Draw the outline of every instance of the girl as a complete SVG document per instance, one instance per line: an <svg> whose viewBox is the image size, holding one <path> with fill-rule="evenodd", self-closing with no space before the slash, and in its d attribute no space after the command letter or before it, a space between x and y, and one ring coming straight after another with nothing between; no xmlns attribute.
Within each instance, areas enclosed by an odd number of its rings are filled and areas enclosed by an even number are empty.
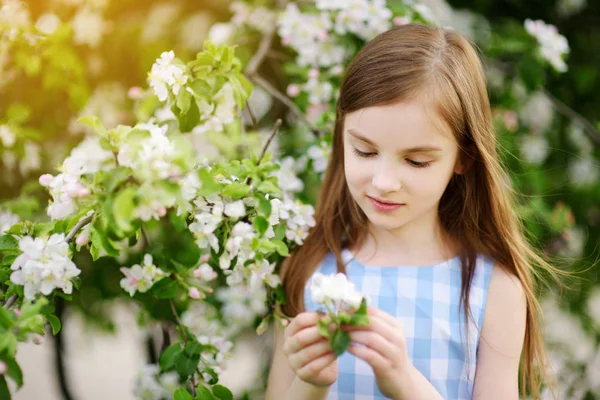
<svg viewBox="0 0 600 400"><path fill-rule="evenodd" d="M471 44L455 31L421 25L405 25L381 34L366 45L348 67L339 95L332 152L317 208L317 224L305 242L282 266L282 276L288 302L281 311L294 318L285 330L276 326L275 348L267 389L267 399L462 399L509 400L519 398L519 367L522 389L539 398L540 378L533 369L546 364L537 316L539 306L534 293L533 264L551 272L555 271L527 245L510 200L507 178L499 164L484 75L478 55ZM338 360L319 333L316 326L318 315L310 299L310 277L317 271L327 274L343 271L362 293L370 297L370 327L349 330L352 345Z"/></svg>

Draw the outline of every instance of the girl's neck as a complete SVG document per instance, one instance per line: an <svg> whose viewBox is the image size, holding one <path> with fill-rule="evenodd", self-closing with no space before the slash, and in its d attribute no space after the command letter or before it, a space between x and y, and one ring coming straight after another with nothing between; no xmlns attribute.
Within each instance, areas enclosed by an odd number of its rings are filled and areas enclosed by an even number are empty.
<svg viewBox="0 0 600 400"><path fill-rule="evenodd" d="M405 265L434 265L452 258L460 252L461 245L446 234L436 220L429 224L408 224L396 230L391 231L373 226L369 226L369 231L360 247L354 246L349 249L357 260L366 265L394 266Z"/></svg>

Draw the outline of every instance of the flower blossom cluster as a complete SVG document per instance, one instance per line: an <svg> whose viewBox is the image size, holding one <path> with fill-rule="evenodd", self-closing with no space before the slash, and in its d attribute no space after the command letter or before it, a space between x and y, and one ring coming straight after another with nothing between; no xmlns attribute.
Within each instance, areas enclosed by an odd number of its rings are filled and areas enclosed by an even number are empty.
<svg viewBox="0 0 600 400"><path fill-rule="evenodd" d="M196 338L200 344L214 346L215 350L209 351L211 350L204 351L200 354L201 358L201 364L203 364L199 369L208 368L213 369L216 374L219 375L223 372L226 366L226 361L231 355L233 347L233 343L225 338L220 336L214 336L198 335ZM204 381L208 382L211 380L211 376L206 373L202 373Z"/></svg>
<svg viewBox="0 0 600 400"><path fill-rule="evenodd" d="M341 312L355 311L359 308L364 296L360 292L356 290L354 285L344 274L340 273L333 275L324 275L318 272L311 278L311 298L314 303L321 305L328 311L332 311L336 313Z"/></svg>
<svg viewBox="0 0 600 400"><path fill-rule="evenodd" d="M132 296L137 292L143 293L147 291L159 280L167 276L168 275L153 263L153 257L149 254L144 254L143 265L136 264L129 268L122 267L120 270L126 276L120 282L120 286Z"/></svg>
<svg viewBox="0 0 600 400"><path fill-rule="evenodd" d="M69 245L65 240L65 234L53 234L48 238L24 236L19 241L19 248L23 253L16 258L11 266L12 272L10 279L15 284L24 286L24 295L26 299L33 300L38 292L48 296L57 287L67 294L72 293L72 278L78 276L81 272L72 261L70 257Z"/></svg>
<svg viewBox="0 0 600 400"><path fill-rule="evenodd" d="M163 52L161 55L152 66L148 76L148 81L154 92L160 101L166 101L171 91L176 97L179 91L188 79L186 72L185 66L179 63L175 62L175 55L173 51L169 51L167 52Z"/></svg>
<svg viewBox="0 0 600 400"><path fill-rule="evenodd" d="M4 235L11 227L19 222L19 218L18 216L7 211L0 211L0 235Z"/></svg>
<svg viewBox="0 0 600 400"><path fill-rule="evenodd" d="M155 364L148 364L142 366L135 377L133 391L134 398L141 400L161 400L167 398L171 398L173 393L179 386L179 375L175 372L170 372L159 374L160 370L159 366Z"/></svg>
<svg viewBox="0 0 600 400"><path fill-rule="evenodd" d="M524 24L527 32L537 39L540 45L540 49L539 49L541 56L549 62L557 72L567 72L567 66L563 59L563 56L569 53L570 49L567 41L565 37L559 34L556 27L541 20L535 20L526 19Z"/></svg>
<svg viewBox="0 0 600 400"><path fill-rule="evenodd" d="M201 114L200 123L192 132L198 134L209 132L222 132L224 127L232 123L236 116L236 104L233 89L230 83L225 83L221 89L212 98L212 104L205 101L198 101L198 106Z"/></svg>
<svg viewBox="0 0 600 400"><path fill-rule="evenodd" d="M48 174L43 175L38 179L41 185L48 188L53 201L49 206L47 212L48 216L54 220L58 220L63 219L73 214L77 211L76 199L90 196L90 189L82 182L81 177L87 174L94 174L108 164L114 165L114 157L112 153L103 149L100 145L98 138L87 138L76 147L72 151L70 155L59 169L61 173L55 176Z"/></svg>

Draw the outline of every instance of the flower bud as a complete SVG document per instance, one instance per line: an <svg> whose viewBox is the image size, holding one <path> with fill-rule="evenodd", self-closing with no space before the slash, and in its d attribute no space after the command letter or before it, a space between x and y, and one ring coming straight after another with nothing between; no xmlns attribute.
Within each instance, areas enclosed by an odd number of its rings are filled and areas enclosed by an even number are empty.
<svg viewBox="0 0 600 400"><path fill-rule="evenodd" d="M50 174L44 174L39 177L39 182L41 186L47 187L51 184L54 179L54 176Z"/></svg>
<svg viewBox="0 0 600 400"><path fill-rule="evenodd" d="M393 23L395 26L399 26L408 24L410 21L411 20L407 17L396 17L393 19Z"/></svg>
<svg viewBox="0 0 600 400"><path fill-rule="evenodd" d="M159 207L157 210L158 215L161 217L165 216L167 212L165 207Z"/></svg>
<svg viewBox="0 0 600 400"><path fill-rule="evenodd" d="M75 242L77 246L82 246L88 243L89 241L89 234L85 231L83 232L77 236Z"/></svg>
<svg viewBox="0 0 600 400"><path fill-rule="evenodd" d="M141 98L143 94L143 89L139 87L135 86L133 87L131 87L128 91L128 97L135 100Z"/></svg>
<svg viewBox="0 0 600 400"><path fill-rule="evenodd" d="M0 375L3 375L7 373L8 369L7 365L4 361L0 361Z"/></svg>
<svg viewBox="0 0 600 400"><path fill-rule="evenodd" d="M207 263L210 259L210 254L206 253L208 254L205 254L200 257L200 261L203 263Z"/></svg>
<svg viewBox="0 0 600 400"><path fill-rule="evenodd" d="M317 39L322 40L320 41L325 41L329 36L328 32L326 31L319 31L317 34Z"/></svg>
<svg viewBox="0 0 600 400"><path fill-rule="evenodd" d="M35 335L33 339L34 344L38 345L42 345L43 344L45 340L43 336L39 335Z"/></svg>
<svg viewBox="0 0 600 400"><path fill-rule="evenodd" d="M316 79L318 78L320 73L318 69L314 68L313 68L308 71L308 77L311 79Z"/></svg>
<svg viewBox="0 0 600 400"><path fill-rule="evenodd" d="M201 295L197 288L193 287L189 289L188 294L191 298L196 299L200 299L201 297Z"/></svg>
<svg viewBox="0 0 600 400"><path fill-rule="evenodd" d="M292 98L293 98L297 97L300 93L300 87L296 84L292 84L287 87L287 95Z"/></svg>

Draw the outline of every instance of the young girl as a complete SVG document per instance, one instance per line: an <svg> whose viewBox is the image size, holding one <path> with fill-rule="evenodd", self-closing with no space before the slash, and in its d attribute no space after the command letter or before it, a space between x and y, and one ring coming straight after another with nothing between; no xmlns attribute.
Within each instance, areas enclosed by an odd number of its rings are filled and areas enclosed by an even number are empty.
<svg viewBox="0 0 600 400"><path fill-rule="evenodd" d="M508 180L499 163L482 65L472 45L454 30L407 24L384 33L369 42L349 65L340 92L331 158L326 172L317 209L317 224L305 242L282 266L282 275L288 302L281 311L294 318L287 328L276 327L275 349L267 389L267 400L296 399L461 399L510 400L519 398L519 368L522 388L539 398L540 378L535 369L546 364L537 316L538 306L533 285L533 266L553 271L527 244L509 196ZM338 360L315 327L319 317L310 295L310 278L317 271L327 274L343 272L369 300L370 327L348 329L352 344Z"/></svg>

